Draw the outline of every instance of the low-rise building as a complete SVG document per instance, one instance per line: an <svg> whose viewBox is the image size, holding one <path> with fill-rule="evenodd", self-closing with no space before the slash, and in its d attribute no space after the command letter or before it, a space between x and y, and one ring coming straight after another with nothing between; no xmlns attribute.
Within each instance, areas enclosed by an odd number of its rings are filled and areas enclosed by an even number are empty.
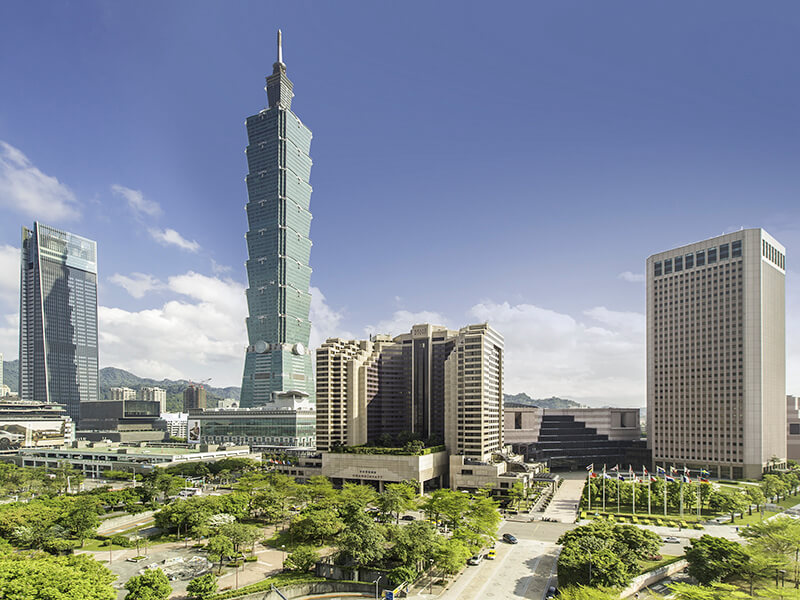
<svg viewBox="0 0 800 600"><path fill-rule="evenodd" d="M0 450L10 450L27 447L40 447L61 446L75 440L75 427L64 406L58 404L38 402L8 401L1 401L0 406Z"/></svg>
<svg viewBox="0 0 800 600"><path fill-rule="evenodd" d="M189 411L188 424L188 442L222 444L227 443L250 446L254 451L271 452L306 453L315 449L316 420L313 408L308 407L295 409L258 407L241 409L210 409Z"/></svg>
<svg viewBox="0 0 800 600"><path fill-rule="evenodd" d="M156 425L160 415L160 405L158 401L149 401L137 400L134 395L134 399L88 402L82 409L83 416L79 425L78 438L93 441L106 441L132 443L139 442L158 442L164 440L164 429L159 429Z"/></svg>
<svg viewBox="0 0 800 600"><path fill-rule="evenodd" d="M149 473L155 468L163 468L187 462L210 462L231 457L252 457L248 447L237 447L220 449L216 446L199 446L195 448L168 448L148 445L124 446L117 444L76 442L73 447L57 448L21 448L16 459L17 465L25 467L42 467L54 469L65 463L81 471L86 477L100 478L106 470L130 471L138 473Z"/></svg>
<svg viewBox="0 0 800 600"><path fill-rule="evenodd" d="M504 416L504 434L506 442L512 445L515 452L525 456L527 460L547 463L551 469L579 470L592 463L596 465L633 464L650 466L650 457L642 437L638 408L585 408L551 409L506 405Z"/></svg>
<svg viewBox="0 0 800 600"><path fill-rule="evenodd" d="M188 413L171 413L161 412L159 424L166 432L166 438L181 438L186 440L188 435Z"/></svg>

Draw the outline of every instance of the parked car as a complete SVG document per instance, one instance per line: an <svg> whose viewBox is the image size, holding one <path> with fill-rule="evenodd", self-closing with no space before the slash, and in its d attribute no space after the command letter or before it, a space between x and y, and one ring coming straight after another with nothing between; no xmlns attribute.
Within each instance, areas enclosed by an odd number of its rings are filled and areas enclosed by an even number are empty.
<svg viewBox="0 0 800 600"><path fill-rule="evenodd" d="M480 564L482 561L483 557L484 556L480 554L476 554L469 558L467 562L470 565L476 566Z"/></svg>
<svg viewBox="0 0 800 600"><path fill-rule="evenodd" d="M669 536L664 538L664 542L667 543L680 543L680 539L674 536Z"/></svg>
<svg viewBox="0 0 800 600"><path fill-rule="evenodd" d="M517 544L518 542L517 538L513 535L509 533L504 533L506 534L503 534L502 538L506 543L513 544Z"/></svg>
<svg viewBox="0 0 800 600"><path fill-rule="evenodd" d="M550 586L545 596L545 600L549 599L554 598L558 595L558 588L554 586Z"/></svg>
<svg viewBox="0 0 800 600"><path fill-rule="evenodd" d="M494 549L490 549L486 555L487 560L488 559L493 560L496 558L496 550Z"/></svg>
<svg viewBox="0 0 800 600"><path fill-rule="evenodd" d="M408 521L414 521L415 519L416 518L412 515L403 515L401 518L401 520Z"/></svg>

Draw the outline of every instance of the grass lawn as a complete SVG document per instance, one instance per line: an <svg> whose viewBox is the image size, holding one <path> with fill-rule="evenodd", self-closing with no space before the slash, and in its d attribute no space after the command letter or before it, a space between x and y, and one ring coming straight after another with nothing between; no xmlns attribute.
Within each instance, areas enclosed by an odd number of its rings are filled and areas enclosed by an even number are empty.
<svg viewBox="0 0 800 600"><path fill-rule="evenodd" d="M779 513L772 511L764 511L762 519L762 513L754 511L752 515L749 515L745 512L744 516L740 518L738 517L734 522L729 524L736 526L744 526L753 524L758 523L769 518Z"/></svg>
<svg viewBox="0 0 800 600"><path fill-rule="evenodd" d="M640 561L640 574L650 571L655 569L672 563L683 558L683 555L678 556L672 555L667 555L662 555L662 560L658 561Z"/></svg>
<svg viewBox="0 0 800 600"><path fill-rule="evenodd" d="M288 530L279 529L270 537L262 540L262 545L268 546L277 549L281 549L284 545L286 552L292 552L299 543L293 543Z"/></svg>
<svg viewBox="0 0 800 600"><path fill-rule="evenodd" d="M87 539L84 544L82 548L77 548L77 550L98 551L107 551L111 550L114 551L129 548L117 545L103 545L105 541L97 539Z"/></svg>

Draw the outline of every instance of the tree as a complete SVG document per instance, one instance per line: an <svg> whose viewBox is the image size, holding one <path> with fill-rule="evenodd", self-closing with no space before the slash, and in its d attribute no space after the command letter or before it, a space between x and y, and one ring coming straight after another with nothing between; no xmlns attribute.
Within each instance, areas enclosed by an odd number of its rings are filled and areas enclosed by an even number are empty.
<svg viewBox="0 0 800 600"><path fill-rule="evenodd" d="M125 587L128 591L125 600L166 600L172 592L172 588L166 575L160 568L145 570L143 574L131 577L125 585Z"/></svg>
<svg viewBox="0 0 800 600"><path fill-rule="evenodd" d="M784 567L787 562L785 556L765 553L756 548L750 547L745 547L746 559L739 567L738 572L749 584L749 594L753 595L755 582L762 578L771 576L775 571Z"/></svg>
<svg viewBox="0 0 800 600"><path fill-rule="evenodd" d="M437 540L437 547L434 553L434 564L436 568L449 575L458 573L472 553L471 549L461 540L453 538L445 538L439 537Z"/></svg>
<svg viewBox="0 0 800 600"><path fill-rule="evenodd" d="M236 523L231 523L220 528L220 534L230 539L233 545L234 553L239 554L242 545L249 545L254 546L255 542L261 537L261 530L256 526L248 524Z"/></svg>
<svg viewBox="0 0 800 600"><path fill-rule="evenodd" d="M745 489L745 494L749 502L756 505L757 512L760 508L760 505L766 502L766 498L761 488L751 485ZM752 514L752 510L750 510L750 514Z"/></svg>
<svg viewBox="0 0 800 600"><path fill-rule="evenodd" d="M337 538L337 546L339 551L347 555L360 567L372 564L381 559L385 553L386 539L374 521L362 511L352 514L347 526Z"/></svg>
<svg viewBox="0 0 800 600"><path fill-rule="evenodd" d="M90 497L78 497L66 516L61 520L61 524L69 531L72 536L79 540L82 547L86 537L88 537L96 530L100 523L98 513L100 509L98 501Z"/></svg>
<svg viewBox="0 0 800 600"><path fill-rule="evenodd" d="M708 535L704 535L691 541L691 546L685 553L688 564L689 574L703 585L722 580L728 576L738 571L747 559L747 555L741 545L729 540Z"/></svg>
<svg viewBox="0 0 800 600"><path fill-rule="evenodd" d="M314 566L319 559L317 552L313 547L302 545L297 547L294 551L287 556L284 565L285 569L300 572L307 572Z"/></svg>
<svg viewBox="0 0 800 600"><path fill-rule="evenodd" d="M14 553L0 556L0 588L4 600L29 600L33 599L64 600L116 600L117 594L111 584L116 577L109 569L86 555L56 557L46 554L37 552L32 554Z"/></svg>
<svg viewBox="0 0 800 600"><path fill-rule="evenodd" d="M396 517L396 523L399 523L400 513L412 506L416 495L415 490L407 484L403 483L391 483L386 485L385 491L378 496L376 503L382 514Z"/></svg>
<svg viewBox="0 0 800 600"><path fill-rule="evenodd" d="M212 597L216 592L218 588L217 578L211 573L208 573L192 580L187 587L187 592L191 598L198 600L205 600Z"/></svg>
<svg viewBox="0 0 800 600"><path fill-rule="evenodd" d="M229 558L234 552L233 544L230 539L222 535L217 535L210 538L206 546L207 553L213 560L219 562L219 572L221 572L224 559Z"/></svg>
<svg viewBox="0 0 800 600"><path fill-rule="evenodd" d="M740 599L749 598L748 595L738 590L736 586L714 582L709 587L683 583L674 583L667 585L672 592L671 596L677 600L719 600Z"/></svg>
<svg viewBox="0 0 800 600"><path fill-rule="evenodd" d="M294 519L290 526L290 531L294 540L304 543L310 543L314 545L320 545L334 539L339 532L343 529L344 525L334 509L322 509L314 510L306 510L301 515Z"/></svg>
<svg viewBox="0 0 800 600"><path fill-rule="evenodd" d="M614 541L590 536L576 540L564 546L558 560L557 567L558 579L561 585L577 585L620 587L626 585L630 580L632 575L626 564L615 550Z"/></svg>
<svg viewBox="0 0 800 600"><path fill-rule="evenodd" d="M400 529L392 551L396 557L404 566L409 567L417 573L421 570L421 566L433 557L437 548L437 534L435 526L431 522L415 521Z"/></svg>

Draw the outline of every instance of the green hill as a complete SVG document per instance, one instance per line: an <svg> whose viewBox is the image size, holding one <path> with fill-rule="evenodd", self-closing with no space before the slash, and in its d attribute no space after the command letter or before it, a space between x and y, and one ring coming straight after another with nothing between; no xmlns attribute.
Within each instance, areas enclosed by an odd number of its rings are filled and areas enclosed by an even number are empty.
<svg viewBox="0 0 800 600"><path fill-rule="evenodd" d="M551 409L581 408L585 406L569 399L564 399L557 397L553 397L542 399L536 399L532 398L525 393L513 394L515 395L504 394L504 404L507 406L512 406L535 407Z"/></svg>

